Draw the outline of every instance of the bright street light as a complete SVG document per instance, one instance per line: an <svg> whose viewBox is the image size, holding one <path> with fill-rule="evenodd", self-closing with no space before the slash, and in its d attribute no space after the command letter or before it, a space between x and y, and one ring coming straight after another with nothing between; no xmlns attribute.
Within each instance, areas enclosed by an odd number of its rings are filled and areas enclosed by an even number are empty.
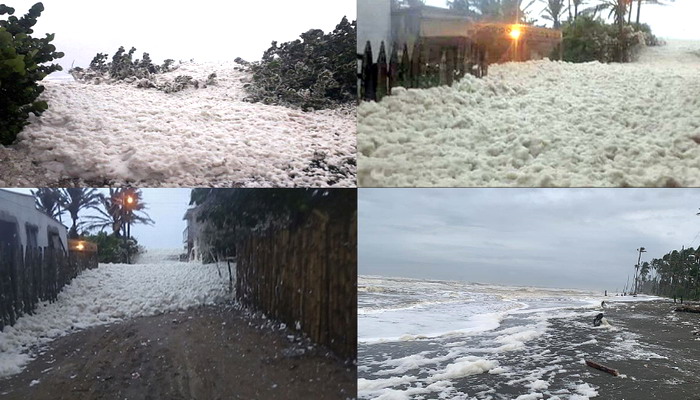
<svg viewBox="0 0 700 400"><path fill-rule="evenodd" d="M514 25L509 33L509 36L514 40L518 40L520 37L522 32L521 31L520 27L516 25Z"/></svg>

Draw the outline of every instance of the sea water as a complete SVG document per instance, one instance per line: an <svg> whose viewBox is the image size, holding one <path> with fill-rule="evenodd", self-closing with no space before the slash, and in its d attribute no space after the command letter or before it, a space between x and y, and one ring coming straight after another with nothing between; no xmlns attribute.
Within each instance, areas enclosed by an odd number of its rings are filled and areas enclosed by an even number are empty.
<svg viewBox="0 0 700 400"><path fill-rule="evenodd" d="M519 399L556 398L587 399L597 394L581 375L567 371L567 365L579 364L586 355L580 346L595 343L595 330L587 321L603 310L600 301L612 302L630 300L622 297L603 297L600 293L571 289L560 289L490 285L452 281L423 280L369 276L359 276L358 282L358 393L360 398L401 399ZM633 337L620 333L621 344L638 346ZM615 330L614 326L604 326L599 329Z"/></svg>

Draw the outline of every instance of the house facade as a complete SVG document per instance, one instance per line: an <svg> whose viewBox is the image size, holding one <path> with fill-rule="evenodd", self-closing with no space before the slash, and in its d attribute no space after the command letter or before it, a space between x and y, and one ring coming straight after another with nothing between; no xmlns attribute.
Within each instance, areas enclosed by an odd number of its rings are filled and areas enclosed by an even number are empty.
<svg viewBox="0 0 700 400"><path fill-rule="evenodd" d="M33 196L0 189L0 244L14 246L21 245L25 247L44 247L58 249L67 254L68 250L67 228L60 222L39 210L35 206L35 201Z"/></svg>
<svg viewBox="0 0 700 400"><path fill-rule="evenodd" d="M202 233L204 228L204 224L198 221L199 207L195 206L187 210L182 220L187 220L187 226L183 232L183 245L186 256L185 259L188 261L202 261L202 255L205 250L206 252L205 246L202 240Z"/></svg>
<svg viewBox="0 0 700 400"><path fill-rule="evenodd" d="M546 28L524 25L478 21L449 9L430 6L416 6L404 8L392 8L390 0L358 0L358 54L363 54L369 41L371 45L374 61L377 61L381 42L384 42L386 54L390 54L396 45L396 51L401 53L405 47L412 58L414 50L420 48L422 52L421 57L424 62L433 63L440 62L443 58L460 57L468 56L465 48L473 43L486 48L486 60L488 64L512 61L534 60L558 55L561 48L562 31Z"/></svg>

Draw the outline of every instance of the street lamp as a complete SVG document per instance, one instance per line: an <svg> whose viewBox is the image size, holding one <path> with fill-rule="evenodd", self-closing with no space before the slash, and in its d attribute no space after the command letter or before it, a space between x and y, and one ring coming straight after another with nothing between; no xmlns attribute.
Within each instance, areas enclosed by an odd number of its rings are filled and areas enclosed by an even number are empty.
<svg viewBox="0 0 700 400"><path fill-rule="evenodd" d="M130 189L126 189L124 195L123 203L123 207L125 211L124 216L126 224L126 231L124 237L124 244L126 255L126 263L129 264L130 262L130 255L128 245L128 239L130 235L131 215L133 211L137 204L137 198L132 194Z"/></svg>
<svg viewBox="0 0 700 400"><path fill-rule="evenodd" d="M635 267L635 275L634 292L635 296L637 293L638 287L638 271L640 267L641 255L644 252L646 252L645 247L641 247L636 250L639 252L638 261Z"/></svg>
<svg viewBox="0 0 700 400"><path fill-rule="evenodd" d="M509 33L510 38L517 41L520 37L522 33L522 32L519 26L518 25L514 25L511 29Z"/></svg>

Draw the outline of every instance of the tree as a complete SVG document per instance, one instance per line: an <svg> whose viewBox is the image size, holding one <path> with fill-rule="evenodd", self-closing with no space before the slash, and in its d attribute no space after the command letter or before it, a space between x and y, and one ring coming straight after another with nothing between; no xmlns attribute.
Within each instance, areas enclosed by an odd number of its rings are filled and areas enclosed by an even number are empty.
<svg viewBox="0 0 700 400"><path fill-rule="evenodd" d="M62 194L60 190L56 188L40 188L35 191L30 191L35 198L35 204L36 208L53 218L59 218L62 213L60 208L62 201Z"/></svg>
<svg viewBox="0 0 700 400"><path fill-rule="evenodd" d="M190 205L198 205L198 220L205 225L203 240L215 255L235 255L236 241L269 228L295 228L305 221L309 214L315 211L321 211L330 217L343 219L351 216L356 211L356 191L348 189L267 189L263 190L198 188L192 190Z"/></svg>
<svg viewBox="0 0 700 400"><path fill-rule="evenodd" d="M637 0L637 7L636 24L639 24L640 22L641 4L643 3L661 5L668 5L668 3L665 3L661 0ZM676 0L665 0L672 2Z"/></svg>
<svg viewBox="0 0 700 400"><path fill-rule="evenodd" d="M538 0L528 0L527 4L523 6L524 0L448 0L447 4L449 8L458 10L477 19L496 22L519 23L525 22L528 9Z"/></svg>
<svg viewBox="0 0 700 400"><path fill-rule="evenodd" d="M0 16L8 14L7 20L0 21L0 116L0 145L10 145L15 141L18 133L26 126L30 113L39 116L48 108L48 102L38 99L45 88L37 83L52 72L63 70L59 64L47 64L55 59L63 57L63 53L56 51L56 47L50 43L54 38L54 34L48 34L42 39L32 37L33 28L44 9L42 3L37 3L32 6L27 14L20 18L13 16L15 9L0 3Z"/></svg>
<svg viewBox="0 0 700 400"><path fill-rule="evenodd" d="M66 188L62 190L62 195L61 204L70 215L72 220L72 225L69 231L69 237L74 238L78 238L78 220L80 211L90 209L98 209L98 207L101 203L101 195L96 189L90 188Z"/></svg>
<svg viewBox="0 0 700 400"><path fill-rule="evenodd" d="M560 19L564 12L564 5L563 0L547 0L544 12L543 18L552 21L554 29L560 29L561 25Z"/></svg>
<svg viewBox="0 0 700 400"><path fill-rule="evenodd" d="M87 217L86 229L103 231L106 229L111 229L113 235L117 237L130 237L128 230L129 224L154 224L154 222L145 211L148 207L142 198L142 193L140 189L126 188L109 188L109 196L100 195L100 203L101 207L96 208L99 215ZM127 203L125 199L130 196L132 197L131 203Z"/></svg>
<svg viewBox="0 0 700 400"><path fill-rule="evenodd" d="M252 73L252 81L244 86L248 95L245 101L299 107L303 110L334 108L341 104L357 101L357 62L356 58L357 24L344 17L333 31L325 34L322 30L312 29L301 34L300 39L279 44L275 40L264 53L260 62L247 63L239 58L234 60Z"/></svg>

